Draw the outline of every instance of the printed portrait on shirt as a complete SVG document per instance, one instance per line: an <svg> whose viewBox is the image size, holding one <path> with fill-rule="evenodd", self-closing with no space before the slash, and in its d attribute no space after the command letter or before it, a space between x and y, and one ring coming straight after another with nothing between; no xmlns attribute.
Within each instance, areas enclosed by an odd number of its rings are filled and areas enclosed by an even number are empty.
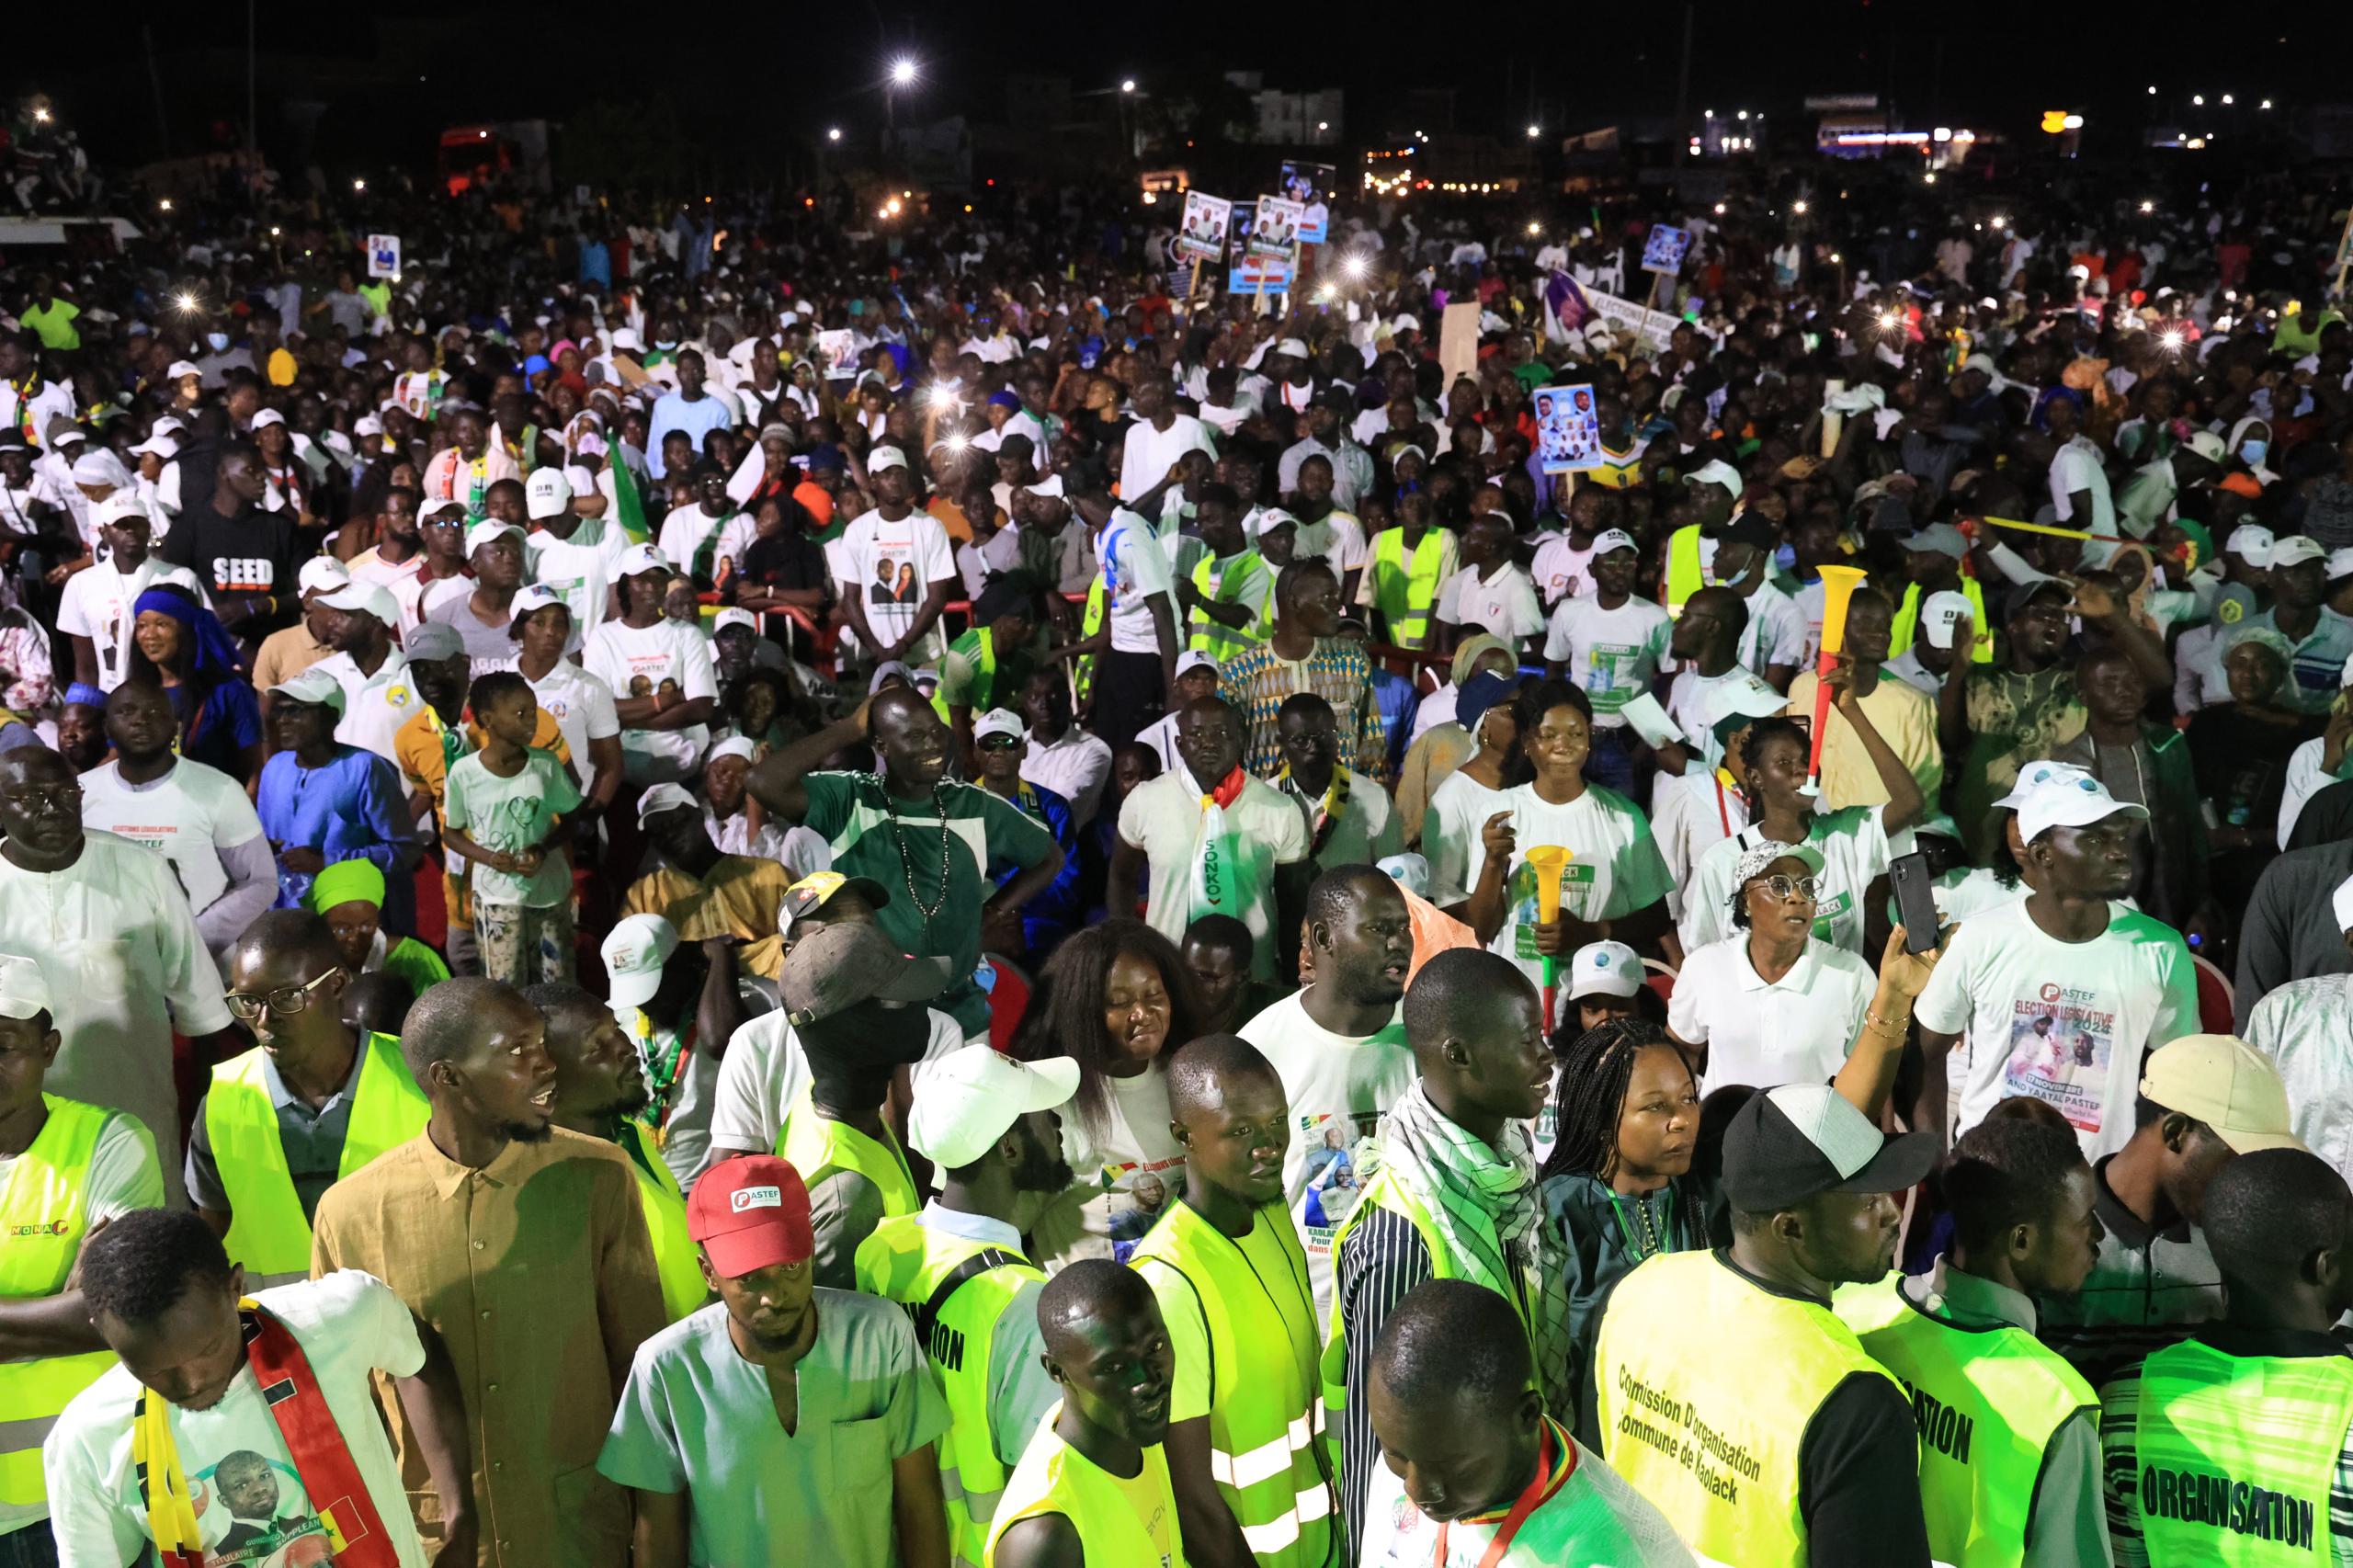
<svg viewBox="0 0 2353 1568"><path fill-rule="evenodd" d="M335 1544L324 1524L312 1506L295 1471L254 1450L241 1449L225 1455L210 1471L190 1477L199 1509L199 1528L210 1541L208 1562L235 1568L323 1568L333 1562ZM204 1491L210 1487L210 1506L205 1506Z"/></svg>

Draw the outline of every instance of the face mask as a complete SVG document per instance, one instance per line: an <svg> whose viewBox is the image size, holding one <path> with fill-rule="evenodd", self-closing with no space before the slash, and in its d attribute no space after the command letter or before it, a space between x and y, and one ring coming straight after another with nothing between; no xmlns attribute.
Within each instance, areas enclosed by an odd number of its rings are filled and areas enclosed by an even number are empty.
<svg viewBox="0 0 2353 1568"><path fill-rule="evenodd" d="M2239 449L2241 457L2250 467L2261 464L2268 452L2268 440L2249 439L2242 443Z"/></svg>
<svg viewBox="0 0 2353 1568"><path fill-rule="evenodd" d="M229 347L230 340L228 334L218 332L212 332L207 334L207 343L216 352L225 351Z"/></svg>

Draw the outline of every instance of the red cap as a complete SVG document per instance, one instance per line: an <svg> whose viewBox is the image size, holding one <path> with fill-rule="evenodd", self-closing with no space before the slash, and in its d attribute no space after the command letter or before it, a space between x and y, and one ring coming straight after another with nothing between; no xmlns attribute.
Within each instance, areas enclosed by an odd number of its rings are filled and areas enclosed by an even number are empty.
<svg viewBox="0 0 2353 1568"><path fill-rule="evenodd" d="M788 1161L775 1156L739 1155L710 1168L696 1185L686 1206L689 1238L704 1247L713 1270L722 1278L737 1278L772 1267L802 1263L813 1256L813 1235L809 1198L801 1176Z"/></svg>

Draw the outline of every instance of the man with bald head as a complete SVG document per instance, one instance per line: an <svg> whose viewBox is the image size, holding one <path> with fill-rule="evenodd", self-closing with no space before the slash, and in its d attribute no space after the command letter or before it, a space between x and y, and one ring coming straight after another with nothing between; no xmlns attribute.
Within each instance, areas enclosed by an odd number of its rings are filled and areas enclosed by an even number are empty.
<svg viewBox="0 0 2353 1568"><path fill-rule="evenodd" d="M1002 1494L988 1538L983 1568L1174 1568L1188 1561L1164 1445L1169 1432L1174 1367L1168 1334L1151 1290L1136 1272L1106 1259L1084 1259L1066 1267L1045 1285L1037 1304L1048 1373L1063 1392L1061 1405L1037 1433Z"/></svg>
<svg viewBox="0 0 2353 1568"><path fill-rule="evenodd" d="M353 978L324 918L311 911L270 910L258 916L229 949L227 1004L260 1043L215 1068L191 1130L184 1179L197 1209L254 1283L266 1287L308 1278L312 1249L311 1218L327 1187L423 1130L429 1108L402 1059L397 1040L356 1029L343 1019L343 1002Z"/></svg>
<svg viewBox="0 0 2353 1568"><path fill-rule="evenodd" d="M667 1322L630 1157L613 1143L556 1126L559 1082L540 1013L511 985L463 977L431 987L410 1010L400 1040L402 1058L432 1108L425 1131L329 1188L314 1213L313 1274L358 1267L386 1282L445 1343L458 1380L472 1442L472 1487L485 1526L480 1556L483 1568L626 1568L630 1555L629 1506L624 1491L595 1474L597 1455L639 1344ZM411 1497L424 1491L437 1437L392 1410L391 1426ZM416 1520L429 1548L438 1544L438 1519Z"/></svg>
<svg viewBox="0 0 2353 1568"><path fill-rule="evenodd" d="M178 1106L172 1074L173 1032L194 1037L199 1060L209 1063L246 1047L220 995L220 977L169 862L138 844L110 833L85 831L81 814L83 790L69 762L46 748L24 747L0 754L0 948L36 960L53 998L53 1019L63 1041L47 1079L51 1093L128 1112L153 1134L170 1203L183 1206Z"/></svg>
<svg viewBox="0 0 2353 1568"><path fill-rule="evenodd" d="M1327 1423L1341 1432L1341 1497L1350 1540L1361 1540L1367 1487L1380 1454L1365 1402L1372 1352L1385 1322L1412 1287L1432 1278L1469 1279L1509 1300L1531 1349L1550 1408L1564 1408L1568 1304L1556 1235L1544 1218L1528 1125L1548 1100L1552 1071L1538 993L1514 961L1480 949L1455 949L1438 953L1415 976L1401 1008L1404 1028L1419 1075L1388 1111L1379 1147L1379 1168L1333 1242L1335 1300L1323 1366Z"/></svg>
<svg viewBox="0 0 2353 1568"><path fill-rule="evenodd" d="M1022 907L1053 883L1064 861L1054 837L1006 800L949 776L955 737L926 700L908 687L888 687L872 695L849 717L767 756L750 774L746 787L775 818L812 828L833 844L833 870L878 882L891 897L876 913L884 932L906 952L945 960L949 985L931 1004L974 1036L988 1027L987 999L972 978L982 950L1020 951ZM870 746L881 762L881 773L825 770L822 766L838 752ZM991 886L989 868L1007 864L1021 869L1001 886Z"/></svg>
<svg viewBox="0 0 2353 1568"><path fill-rule="evenodd" d="M1186 1180L1181 1199L1166 1209L1130 1260L1156 1297L1175 1355L1175 1385L1166 1445L1170 1472L1191 1562L1277 1568L1321 1568L1332 1554L1332 1495L1317 1434L1319 1333L1304 1251L1283 1208L1282 1159L1291 1133L1282 1082L1264 1055L1237 1035L1211 1035L1193 1040L1173 1057L1166 1074L1172 1131L1185 1153Z"/></svg>

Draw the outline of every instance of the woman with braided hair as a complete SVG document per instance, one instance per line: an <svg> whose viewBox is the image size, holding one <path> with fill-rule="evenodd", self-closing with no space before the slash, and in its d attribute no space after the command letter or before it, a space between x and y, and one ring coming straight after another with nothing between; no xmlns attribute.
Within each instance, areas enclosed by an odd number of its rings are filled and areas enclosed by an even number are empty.
<svg viewBox="0 0 2353 1568"><path fill-rule="evenodd" d="M1603 1309L1616 1282L1649 1256L1729 1243L1728 1212L1711 1183L1691 1174L1700 1125L1699 1088L1691 1068L1663 1028L1639 1017L1614 1018L1553 1047L1560 1061L1554 1104L1554 1142L1540 1175L1549 1221L1563 1230L1569 1302L1570 1382L1575 1392L1573 1425L1589 1447L1598 1440L1587 1373Z"/></svg>

